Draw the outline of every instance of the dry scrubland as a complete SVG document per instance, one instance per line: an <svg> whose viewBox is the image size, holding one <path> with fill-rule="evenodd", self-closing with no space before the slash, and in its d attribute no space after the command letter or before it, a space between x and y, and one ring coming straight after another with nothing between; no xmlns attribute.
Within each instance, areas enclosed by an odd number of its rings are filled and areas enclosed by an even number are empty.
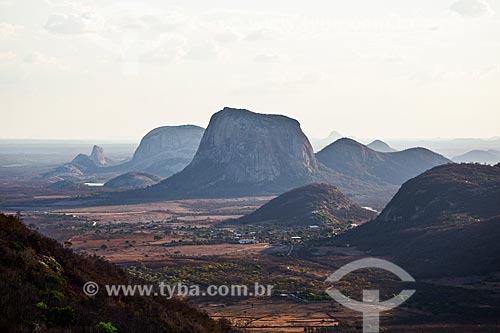
<svg viewBox="0 0 500 333"><path fill-rule="evenodd" d="M323 291L328 286L323 282L327 276L344 263L357 258L364 253L353 248L322 246L320 241L312 246L291 241L290 236L300 232L306 237L316 237L307 230L284 231L280 229L272 229L273 238L269 239L269 228L257 233L253 227L217 226L218 222L248 213L268 201L270 197L221 200L190 200L123 206L92 207L81 209L69 209L46 212L24 212L25 223L79 252L96 254L122 266L146 281L154 282L165 280L173 283L182 282L207 286L211 284L244 284L253 285L254 281L275 286L275 294L270 298L191 298L192 301L215 318L226 318L243 331L254 332L303 332L305 327L320 327L343 332L358 332L361 321L360 315L333 303ZM436 309L449 307L447 299L433 300L416 297L409 306L384 314L383 323L387 332L455 332L459 328L468 332L494 332L498 327L489 325L487 321L480 327L466 323L451 325L456 319L453 314L443 320L435 316ZM372 272L361 272L335 287L354 297L360 297L360 290L375 286L380 287L388 299L403 288L391 277ZM490 289L479 295L462 288L463 282L449 290L471 304L474 297L484 297L487 306L498 306L486 296ZM263 242L255 244L238 244L234 234L240 234L244 237L262 238ZM436 284L426 282L417 287L432 294Z"/></svg>

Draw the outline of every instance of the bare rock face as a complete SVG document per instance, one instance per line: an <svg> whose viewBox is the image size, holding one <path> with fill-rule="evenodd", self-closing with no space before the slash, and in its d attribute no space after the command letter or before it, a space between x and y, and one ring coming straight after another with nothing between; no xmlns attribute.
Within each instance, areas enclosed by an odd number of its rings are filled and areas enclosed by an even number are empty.
<svg viewBox="0 0 500 333"><path fill-rule="evenodd" d="M169 176L181 170L189 164L195 155L204 132L202 127L191 125L183 125L181 126L165 126L157 128L153 130L143 137L139 146L136 150L132 159L126 167L130 170L141 171L165 176Z"/></svg>
<svg viewBox="0 0 500 333"><path fill-rule="evenodd" d="M94 162L88 155L84 154L79 154L68 164L71 164L78 168L83 172L92 171L97 168L97 166Z"/></svg>
<svg viewBox="0 0 500 333"><path fill-rule="evenodd" d="M100 167L109 165L108 164L108 162L104 154L104 150L101 146L94 145L90 156L89 156L96 166Z"/></svg>
<svg viewBox="0 0 500 333"><path fill-rule="evenodd" d="M217 197L235 195L254 195L268 193L281 193L292 188L312 182L319 171L319 166L310 143L296 120L280 115L264 115L241 109L226 108L213 115L202 139L198 150L192 162L181 172L155 186L151 187L152 191L170 195L188 197Z"/></svg>
<svg viewBox="0 0 500 333"><path fill-rule="evenodd" d="M111 163L104 155L104 150L101 146L94 145L92 151L90 155L83 154L79 154L70 162L85 171L95 171L94 169L107 166Z"/></svg>
<svg viewBox="0 0 500 333"><path fill-rule="evenodd" d="M96 173L113 163L113 162L105 157L103 148L94 144L91 155L83 154L79 154L69 163L67 163L47 173L41 175L42 178L49 178L69 180L82 179L91 174Z"/></svg>
<svg viewBox="0 0 500 333"><path fill-rule="evenodd" d="M274 181L280 177L285 176L303 177L312 175L319 168L310 144L308 140L301 130L298 121L279 115L261 115L245 110L225 108L224 110L214 115L200 145L199 150L193 161L192 166L207 164L217 164L226 168L226 179L231 180L237 183L244 182L261 182Z"/></svg>

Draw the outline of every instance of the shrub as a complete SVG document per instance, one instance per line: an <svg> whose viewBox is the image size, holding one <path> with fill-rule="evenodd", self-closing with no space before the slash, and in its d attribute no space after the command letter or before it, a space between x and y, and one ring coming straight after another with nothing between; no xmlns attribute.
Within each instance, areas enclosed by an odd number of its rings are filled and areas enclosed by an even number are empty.
<svg viewBox="0 0 500 333"><path fill-rule="evenodd" d="M17 252L24 250L26 248L23 245L16 241L10 241L9 243L9 247L13 250Z"/></svg>
<svg viewBox="0 0 500 333"><path fill-rule="evenodd" d="M109 322L104 322L100 321L96 326L97 332L100 333L113 333L118 332L118 329L113 325Z"/></svg>
<svg viewBox="0 0 500 333"><path fill-rule="evenodd" d="M47 305L43 302L39 302L34 306L38 309L44 311L48 309Z"/></svg>
<svg viewBox="0 0 500 333"><path fill-rule="evenodd" d="M57 301L60 302L63 300L64 296L65 295L61 292L56 290L53 290L51 293L52 300L53 299Z"/></svg>

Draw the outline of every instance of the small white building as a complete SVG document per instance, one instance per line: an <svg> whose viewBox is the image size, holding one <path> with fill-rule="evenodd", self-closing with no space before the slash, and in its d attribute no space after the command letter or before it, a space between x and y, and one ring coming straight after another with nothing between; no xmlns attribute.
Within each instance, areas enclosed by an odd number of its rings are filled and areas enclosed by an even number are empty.
<svg viewBox="0 0 500 333"><path fill-rule="evenodd" d="M240 239L239 242L239 244L255 244L258 242L254 239Z"/></svg>

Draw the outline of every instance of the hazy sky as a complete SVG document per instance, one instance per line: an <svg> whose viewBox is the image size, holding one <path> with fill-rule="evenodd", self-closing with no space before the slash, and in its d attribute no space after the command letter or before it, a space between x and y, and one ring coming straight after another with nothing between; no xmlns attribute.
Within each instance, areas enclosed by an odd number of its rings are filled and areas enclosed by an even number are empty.
<svg viewBox="0 0 500 333"><path fill-rule="evenodd" d="M138 139L155 126L190 123L207 126L211 114L226 106L247 108L257 112L285 114L300 121L305 132L312 137L326 136L332 130L358 137L487 137L500 135L500 0L326 0L322 1L284 0L219 1L193 0L172 1L160 0L0 0L0 138L89 139Z"/></svg>

